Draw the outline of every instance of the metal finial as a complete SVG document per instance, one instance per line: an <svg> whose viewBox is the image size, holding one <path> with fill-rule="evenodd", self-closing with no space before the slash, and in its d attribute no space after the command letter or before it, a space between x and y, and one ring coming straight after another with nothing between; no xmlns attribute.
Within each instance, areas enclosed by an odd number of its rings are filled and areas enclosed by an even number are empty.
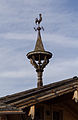
<svg viewBox="0 0 78 120"><path fill-rule="evenodd" d="M36 28L34 26L35 31L38 31L36 30L40 31L42 29L44 32L44 28L41 26L40 28L40 24L42 20L42 14L39 14L39 20L37 17L35 20L35 24L39 26Z"/></svg>

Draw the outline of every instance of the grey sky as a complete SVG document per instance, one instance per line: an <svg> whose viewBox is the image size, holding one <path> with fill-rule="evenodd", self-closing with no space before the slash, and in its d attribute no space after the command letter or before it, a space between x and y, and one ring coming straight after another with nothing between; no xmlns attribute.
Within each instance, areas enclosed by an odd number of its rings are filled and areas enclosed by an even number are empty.
<svg viewBox="0 0 78 120"><path fill-rule="evenodd" d="M53 57L50 61L49 65L45 68L43 76L44 84L49 84L49 83L68 78L78 75L78 1L76 0L73 3L73 0L43 0L45 1L39 0L30 0L32 1L24 0L0 0L0 65L0 96L2 96L15 93L21 91L36 87L37 82L37 78L35 70L31 64L30 64L28 59L26 58L26 54L30 51L34 49L37 37L37 32L35 32L33 28L35 25L34 21L36 17L38 17L38 13L42 13L43 18L42 25L46 31L42 32L41 31L43 43L46 50L48 50L53 53Z"/></svg>

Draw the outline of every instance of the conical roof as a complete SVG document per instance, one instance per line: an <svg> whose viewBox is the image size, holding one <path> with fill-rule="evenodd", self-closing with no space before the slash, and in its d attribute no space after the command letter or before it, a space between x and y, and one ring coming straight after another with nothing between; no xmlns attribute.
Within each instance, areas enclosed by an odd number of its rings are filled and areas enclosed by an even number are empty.
<svg viewBox="0 0 78 120"><path fill-rule="evenodd" d="M35 57L35 61L36 59L38 62L39 59L39 57L40 55L40 59L43 60L44 60L45 55L46 56L48 60L49 59L52 57L52 53L51 53L47 51L45 51L42 41L40 31L39 29L38 34L37 40L34 51L29 52L27 55L28 59L32 58L33 55Z"/></svg>
<svg viewBox="0 0 78 120"><path fill-rule="evenodd" d="M37 40L34 51L37 51L35 52L40 51L45 51L44 48L41 37L40 31L38 31L38 35Z"/></svg>

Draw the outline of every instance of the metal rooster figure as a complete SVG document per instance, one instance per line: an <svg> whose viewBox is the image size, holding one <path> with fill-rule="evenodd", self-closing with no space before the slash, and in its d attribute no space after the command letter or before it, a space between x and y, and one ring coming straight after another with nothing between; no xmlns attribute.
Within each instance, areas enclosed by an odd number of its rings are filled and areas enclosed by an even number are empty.
<svg viewBox="0 0 78 120"><path fill-rule="evenodd" d="M39 14L39 20L37 17L35 20L35 24L38 25L38 28L35 28L34 26L35 31L39 30L40 29L41 31L41 28L44 32L44 28L39 26L41 25L40 24L42 20L42 14Z"/></svg>
<svg viewBox="0 0 78 120"><path fill-rule="evenodd" d="M39 25L42 20L42 14L39 14L39 20L37 17L35 20L36 26L38 23Z"/></svg>

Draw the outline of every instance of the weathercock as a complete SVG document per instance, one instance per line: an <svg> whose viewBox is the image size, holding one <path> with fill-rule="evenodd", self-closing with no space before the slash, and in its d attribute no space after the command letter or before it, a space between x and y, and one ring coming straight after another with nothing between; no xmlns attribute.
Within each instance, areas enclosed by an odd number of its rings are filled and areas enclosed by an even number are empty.
<svg viewBox="0 0 78 120"><path fill-rule="evenodd" d="M42 14L39 14L39 19L37 18L35 19L35 23L37 24L41 24L40 23L42 20Z"/></svg>

